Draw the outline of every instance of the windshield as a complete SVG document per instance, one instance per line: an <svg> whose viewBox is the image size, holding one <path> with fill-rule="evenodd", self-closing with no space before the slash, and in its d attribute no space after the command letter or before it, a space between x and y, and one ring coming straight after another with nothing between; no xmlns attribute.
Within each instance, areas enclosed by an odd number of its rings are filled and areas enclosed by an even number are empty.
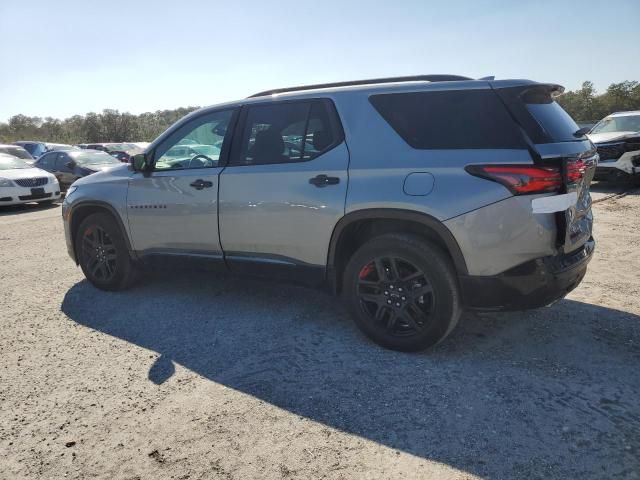
<svg viewBox="0 0 640 480"><path fill-rule="evenodd" d="M21 169L31 168L33 167L22 160L13 156L8 155L4 154L0 154L0 170Z"/></svg>
<svg viewBox="0 0 640 480"><path fill-rule="evenodd" d="M33 160L32 156L24 149L20 147L0 147L0 153L5 153L21 159L28 160Z"/></svg>
<svg viewBox="0 0 640 480"><path fill-rule="evenodd" d="M594 134L597 133L622 132L636 132L640 131L640 115L627 115L623 116L607 117L594 126L590 133Z"/></svg>
<svg viewBox="0 0 640 480"><path fill-rule="evenodd" d="M119 160L104 152L100 152L86 153L83 152L72 156L76 163L80 165L84 165L109 164L122 164Z"/></svg>
<svg viewBox="0 0 640 480"><path fill-rule="evenodd" d="M110 151L125 151L132 150L137 148L135 145L127 143L123 143L119 144L110 144L105 147Z"/></svg>
<svg viewBox="0 0 640 480"><path fill-rule="evenodd" d="M63 151L76 150L77 148L70 145L62 144L47 144L47 148L51 151L55 150L59 151Z"/></svg>

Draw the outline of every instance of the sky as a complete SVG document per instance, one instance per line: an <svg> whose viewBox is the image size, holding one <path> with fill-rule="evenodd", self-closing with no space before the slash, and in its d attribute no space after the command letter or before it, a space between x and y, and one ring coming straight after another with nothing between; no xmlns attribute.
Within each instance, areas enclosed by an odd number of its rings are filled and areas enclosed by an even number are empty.
<svg viewBox="0 0 640 480"><path fill-rule="evenodd" d="M452 73L471 77L522 78L559 83L570 89L579 88L582 82L590 79L601 92L612 82L640 79L640 0L525 1L513 0L403 0L387 1L331 0L298 1L238 0L0 0L0 122L16 114L62 118L110 108L137 113L188 106L203 106L241 98L265 89L313 83L431 73Z"/></svg>

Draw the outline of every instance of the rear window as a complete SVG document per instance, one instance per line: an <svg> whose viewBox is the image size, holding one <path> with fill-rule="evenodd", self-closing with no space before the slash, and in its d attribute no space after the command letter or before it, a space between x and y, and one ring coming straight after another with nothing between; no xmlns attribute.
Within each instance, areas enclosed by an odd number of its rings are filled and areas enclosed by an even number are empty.
<svg viewBox="0 0 640 480"><path fill-rule="evenodd" d="M524 141L517 126L500 100L492 90L458 90L452 91L418 92L374 95L370 97L371 104L399 135L412 147L418 149L516 149L525 148Z"/></svg>
<svg viewBox="0 0 640 480"><path fill-rule="evenodd" d="M578 139L574 135L580 128L571 117L553 98L548 90L543 88L533 88L523 93L522 99L530 113L545 131L552 141L557 142L574 141Z"/></svg>

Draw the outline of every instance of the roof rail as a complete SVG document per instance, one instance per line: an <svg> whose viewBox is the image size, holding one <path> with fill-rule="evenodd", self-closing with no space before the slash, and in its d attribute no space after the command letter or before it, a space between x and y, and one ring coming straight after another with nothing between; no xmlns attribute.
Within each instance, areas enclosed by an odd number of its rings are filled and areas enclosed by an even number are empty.
<svg viewBox="0 0 640 480"><path fill-rule="evenodd" d="M426 81L431 82L453 81L468 80L472 80L471 78L457 75L443 74L433 74L429 75L423 75L381 78L329 83L274 89L261 92L252 95L247 98L251 98L289 92L326 88L351 86L373 84Z"/></svg>

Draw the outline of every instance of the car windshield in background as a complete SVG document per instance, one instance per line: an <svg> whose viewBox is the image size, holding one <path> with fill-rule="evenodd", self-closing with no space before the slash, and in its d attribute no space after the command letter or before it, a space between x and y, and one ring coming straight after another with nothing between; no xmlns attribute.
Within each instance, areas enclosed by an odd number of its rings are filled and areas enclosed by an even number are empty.
<svg viewBox="0 0 640 480"><path fill-rule="evenodd" d="M80 165L86 165L109 164L122 164L119 160L108 154L104 152L98 152L88 153L82 152L72 156L76 163Z"/></svg>
<svg viewBox="0 0 640 480"><path fill-rule="evenodd" d="M76 150L79 148L70 145L62 144L47 144L48 149L51 151L55 150L60 151Z"/></svg>
<svg viewBox="0 0 640 480"><path fill-rule="evenodd" d="M0 153L4 153L21 159L28 160L33 160L32 156L28 153L25 149L17 147L0 147Z"/></svg>
<svg viewBox="0 0 640 480"><path fill-rule="evenodd" d="M123 143L119 144L113 144L107 145L107 149L110 151L126 151L133 150L137 148L135 145L127 143Z"/></svg>
<svg viewBox="0 0 640 480"><path fill-rule="evenodd" d="M196 152L196 154L200 154L208 156L219 156L220 150L216 146L210 145L191 145L191 150Z"/></svg>
<svg viewBox="0 0 640 480"><path fill-rule="evenodd" d="M594 126L590 133L594 134L597 133L622 132L640 132L640 115L628 115L624 116L609 117L602 120Z"/></svg>
<svg viewBox="0 0 640 480"><path fill-rule="evenodd" d="M0 170L22 169L31 168L33 167L22 160L13 156L8 155L4 154L0 154Z"/></svg>

